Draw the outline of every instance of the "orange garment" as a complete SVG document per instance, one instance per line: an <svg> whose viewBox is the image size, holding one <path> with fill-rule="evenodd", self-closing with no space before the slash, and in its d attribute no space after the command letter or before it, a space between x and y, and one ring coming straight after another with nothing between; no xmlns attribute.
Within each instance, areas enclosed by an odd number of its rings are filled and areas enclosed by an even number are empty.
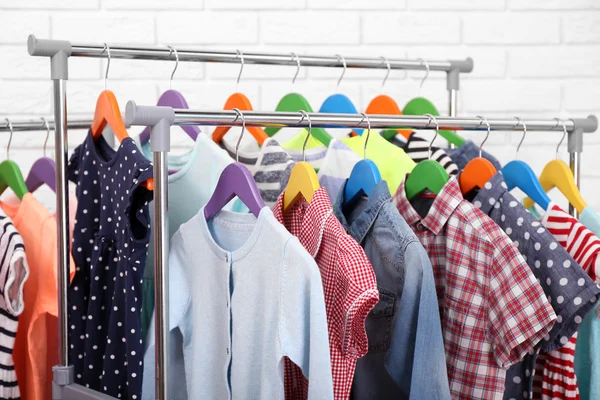
<svg viewBox="0 0 600 400"><path fill-rule="evenodd" d="M13 205L6 202L0 202L0 207L10 218L23 239L31 275L24 286L25 309L19 317L19 326L15 341L13 355L21 398L29 400L44 400L51 399L52 369L58 362L58 315L57 292L57 226L55 218L31 193L26 193L19 205ZM70 260L70 279L72 279L75 271L74 261ZM76 206L71 202L71 208Z"/></svg>

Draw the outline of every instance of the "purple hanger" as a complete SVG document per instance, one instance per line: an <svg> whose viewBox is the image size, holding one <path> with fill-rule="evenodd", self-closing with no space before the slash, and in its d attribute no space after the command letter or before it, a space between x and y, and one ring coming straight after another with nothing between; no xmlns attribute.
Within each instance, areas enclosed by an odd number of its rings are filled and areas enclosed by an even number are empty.
<svg viewBox="0 0 600 400"><path fill-rule="evenodd" d="M170 89L163 93L160 97L157 103L157 106L169 106L173 108L180 109L190 109L185 99L181 93L175 90ZM200 131L200 129L196 126L181 126L182 129L195 141ZM140 146L148 142L150 138L150 127L145 127L140 136Z"/></svg>
<svg viewBox="0 0 600 400"><path fill-rule="evenodd" d="M257 218L260 212L265 205L254 179L249 170L239 162L235 162L228 165L223 171L220 177L215 190L212 196L206 205L204 211L205 217L207 220L213 217L236 196L241 200Z"/></svg>
<svg viewBox="0 0 600 400"><path fill-rule="evenodd" d="M37 160L33 165L26 179L26 185L30 193L33 192L44 184L48 185L56 193L56 166L55 161L47 157L44 157Z"/></svg>

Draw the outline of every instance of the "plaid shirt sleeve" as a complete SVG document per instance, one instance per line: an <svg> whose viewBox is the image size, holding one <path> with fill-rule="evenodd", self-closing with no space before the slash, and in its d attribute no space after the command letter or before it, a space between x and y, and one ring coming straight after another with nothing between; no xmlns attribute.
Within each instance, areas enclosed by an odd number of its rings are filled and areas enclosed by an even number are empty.
<svg viewBox="0 0 600 400"><path fill-rule="evenodd" d="M351 237L344 233L339 242L338 261L342 267L338 270L346 274L347 288L345 295L343 308L346 312L345 319L345 326L342 343L342 352L347 357L360 358L368 353L368 342L365 325L366 318L379 299L379 295L375 275L370 262L361 246Z"/></svg>
<svg viewBox="0 0 600 400"><path fill-rule="evenodd" d="M487 307L489 322L489 334L494 356L499 366L506 368L522 359L552 328L556 319L555 313L541 287L520 253L512 242L493 221L489 220L483 223L485 231L489 233L491 241L487 243L487 248L483 251L491 255L487 269Z"/></svg>

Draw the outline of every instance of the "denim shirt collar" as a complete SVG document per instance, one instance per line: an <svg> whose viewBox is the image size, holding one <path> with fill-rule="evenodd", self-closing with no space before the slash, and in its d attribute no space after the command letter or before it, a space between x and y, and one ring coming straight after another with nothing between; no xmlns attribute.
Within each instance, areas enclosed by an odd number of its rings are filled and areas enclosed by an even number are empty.
<svg viewBox="0 0 600 400"><path fill-rule="evenodd" d="M388 187L387 182L383 180L378 183L369 197L365 208L352 224L349 223L346 217L342 212L343 208L344 193L347 179L342 186L339 192L334 205L334 213L344 228L358 243L362 243L363 240L378 216L381 209L385 203L391 201L391 196Z"/></svg>

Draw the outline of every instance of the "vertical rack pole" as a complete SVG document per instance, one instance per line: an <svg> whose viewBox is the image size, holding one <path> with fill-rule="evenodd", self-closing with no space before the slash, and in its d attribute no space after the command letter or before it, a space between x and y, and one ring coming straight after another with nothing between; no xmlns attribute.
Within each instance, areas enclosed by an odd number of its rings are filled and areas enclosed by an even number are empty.
<svg viewBox="0 0 600 400"><path fill-rule="evenodd" d="M160 400L168 400L168 335L169 331L168 310L168 249L169 241L167 211L168 207L168 153L170 149L170 123L163 119L151 127L151 148L153 152L154 198L154 216L153 220L154 228L155 270L155 367L155 399Z"/></svg>
<svg viewBox="0 0 600 400"><path fill-rule="evenodd" d="M569 165L573 175L576 184L579 189L581 189L580 179L581 181L581 155L583 148L583 129L576 125L574 131L570 132L568 136ZM569 203L569 213L577 219L579 216L577 210Z"/></svg>
<svg viewBox="0 0 600 400"><path fill-rule="evenodd" d="M458 96L460 73L459 68L453 68L447 72L447 88L449 97L448 114L449 116L453 117L457 116L458 111ZM455 146L449 142L449 148L454 148Z"/></svg>
<svg viewBox="0 0 600 400"><path fill-rule="evenodd" d="M68 295L70 259L69 222L68 202L69 192L67 176L68 143L66 83L68 78L68 63L69 51L57 51L51 58L51 77L53 81L53 96L55 127L56 194L56 202L58 286L57 290L58 300L58 365L53 367L53 399L63 399L62 388L74 382L74 369L69 364L68 329Z"/></svg>

